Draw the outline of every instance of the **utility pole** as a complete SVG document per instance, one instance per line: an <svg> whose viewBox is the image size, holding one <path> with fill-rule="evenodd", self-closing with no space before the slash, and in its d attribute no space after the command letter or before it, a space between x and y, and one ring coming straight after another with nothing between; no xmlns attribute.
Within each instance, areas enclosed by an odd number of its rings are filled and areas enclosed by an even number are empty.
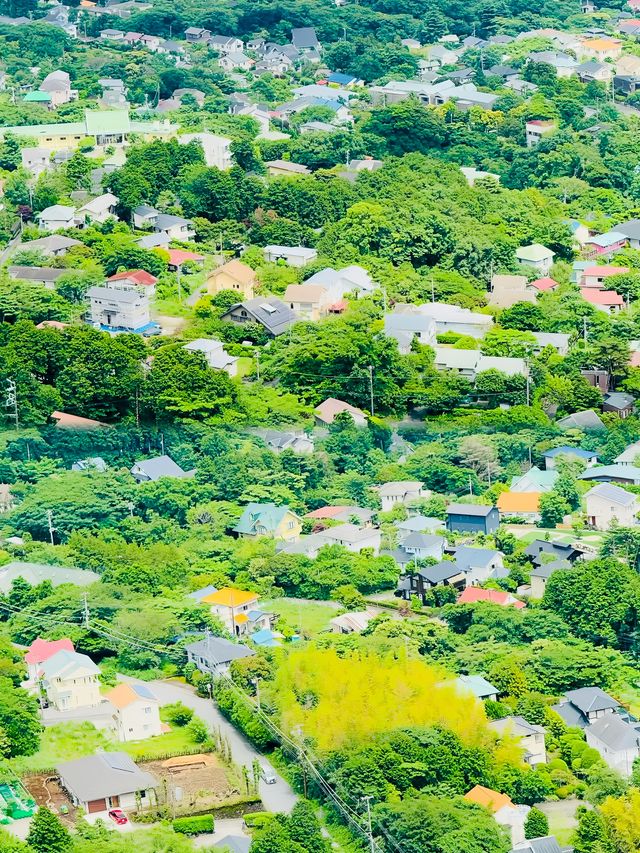
<svg viewBox="0 0 640 853"><path fill-rule="evenodd" d="M52 523L52 511L47 509L47 514L48 526L50 538L51 545L54 545L54 535L55 528Z"/></svg>
<svg viewBox="0 0 640 853"><path fill-rule="evenodd" d="M431 287L431 291L432 303L435 303L435 299L434 284L433 275L431 275L430 278Z"/></svg>
<svg viewBox="0 0 640 853"><path fill-rule="evenodd" d="M11 379L7 379L6 398L6 402L5 404L8 411L7 417L13 420L15 424L15 429L19 430L19 418L17 398L17 387L15 381Z"/></svg>
<svg viewBox="0 0 640 853"><path fill-rule="evenodd" d="M83 595L83 621L84 627L88 629L90 626L90 615L86 591Z"/></svg>
<svg viewBox="0 0 640 853"><path fill-rule="evenodd" d="M178 300L180 304L182 302L181 289L181 266L179 263L177 266L177 280Z"/></svg>
<svg viewBox="0 0 640 853"><path fill-rule="evenodd" d="M303 789L305 800L307 797L307 767L306 763L307 759L304 753L303 726L299 724L291 731L299 742L299 752L298 756L303 774Z"/></svg>
<svg viewBox="0 0 640 853"><path fill-rule="evenodd" d="M260 691L260 682L259 678L252 679L252 681L256 689L256 698L257 706L259 711L261 710Z"/></svg>
<svg viewBox="0 0 640 853"><path fill-rule="evenodd" d="M370 848L371 853L376 853L376 849L372 831L371 813L370 804L370 800L372 799L372 795L364 795L361 799L366 802L367 812L367 834L369 842Z"/></svg>
<svg viewBox="0 0 640 853"><path fill-rule="evenodd" d="M529 406L530 404L530 380L529 375L527 372L526 379L526 405Z"/></svg>
<svg viewBox="0 0 640 853"><path fill-rule="evenodd" d="M374 401L373 378L373 365L368 365L369 375L370 397L370 410L371 416L374 416Z"/></svg>
<svg viewBox="0 0 640 853"><path fill-rule="evenodd" d="M586 347L588 334L587 333L587 320L586 316L583 316L583 341Z"/></svg>
<svg viewBox="0 0 640 853"><path fill-rule="evenodd" d="M260 379L260 351L258 347L256 350L256 374L257 380L259 383Z"/></svg>

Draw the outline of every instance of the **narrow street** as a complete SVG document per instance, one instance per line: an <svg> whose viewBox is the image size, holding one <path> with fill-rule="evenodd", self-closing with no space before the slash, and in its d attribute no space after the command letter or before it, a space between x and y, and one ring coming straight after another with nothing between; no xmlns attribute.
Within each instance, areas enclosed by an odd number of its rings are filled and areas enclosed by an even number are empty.
<svg viewBox="0 0 640 853"><path fill-rule="evenodd" d="M251 745L245 737L232 726L209 699L199 697L191 690L178 684L170 684L162 681L140 682L127 676L120 675L119 679L124 682L145 684L151 689L162 705L180 701L188 706L212 728L219 728L231 745L233 760L239 765L246 765L250 772L252 764L255 759L272 770L277 780L275 784L268 785L261 779L260 786L260 796L267 811L290 813L298 797L288 783L277 773L268 760Z"/></svg>

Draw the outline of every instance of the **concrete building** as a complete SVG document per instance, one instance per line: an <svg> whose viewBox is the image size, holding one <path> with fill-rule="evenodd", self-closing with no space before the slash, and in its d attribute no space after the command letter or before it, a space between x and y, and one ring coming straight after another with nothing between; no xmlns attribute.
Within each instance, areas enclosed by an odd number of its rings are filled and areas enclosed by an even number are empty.
<svg viewBox="0 0 640 853"><path fill-rule="evenodd" d="M549 120L533 120L526 123L525 127L526 141L527 147L533 147L539 143L544 136L555 131L557 127L556 122Z"/></svg>
<svg viewBox="0 0 640 853"><path fill-rule="evenodd" d="M152 326L149 313L149 298L147 294L136 290L94 286L87 291L90 304L90 320L97 327L111 331L143 332Z"/></svg>

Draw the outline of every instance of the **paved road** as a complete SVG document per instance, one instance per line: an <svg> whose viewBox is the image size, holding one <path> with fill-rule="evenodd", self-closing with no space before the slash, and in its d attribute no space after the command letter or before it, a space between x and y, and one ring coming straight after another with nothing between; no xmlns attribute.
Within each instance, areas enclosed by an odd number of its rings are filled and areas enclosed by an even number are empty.
<svg viewBox="0 0 640 853"><path fill-rule="evenodd" d="M211 727L220 729L231 745L233 759L239 765L246 765L250 772L253 761L257 759L264 765L272 769L277 779L275 784L268 785L261 781L259 793L266 809L270 811L290 813L298 797L289 785L275 770L272 766L222 714L210 700L198 697L189 689L180 685L159 681L143 682L149 686L157 697L161 705L181 701L188 706ZM119 676L120 680L131 683L137 680L126 676Z"/></svg>

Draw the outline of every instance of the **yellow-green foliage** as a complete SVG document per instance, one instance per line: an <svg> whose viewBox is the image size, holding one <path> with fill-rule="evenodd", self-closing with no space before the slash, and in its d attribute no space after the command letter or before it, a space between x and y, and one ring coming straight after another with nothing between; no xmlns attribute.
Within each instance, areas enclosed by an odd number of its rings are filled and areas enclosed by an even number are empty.
<svg viewBox="0 0 640 853"><path fill-rule="evenodd" d="M330 648L321 649L312 645L292 651L281 663L269 694L279 710L284 731L290 731L301 724L306 738L311 738L321 751L339 748L349 741L361 742L376 733L407 726L440 724L457 733L466 744L490 743L492 739L488 731L483 705L468 693L458 692L447 674L424 661L391 654L386 656L357 652L346 655Z"/></svg>

